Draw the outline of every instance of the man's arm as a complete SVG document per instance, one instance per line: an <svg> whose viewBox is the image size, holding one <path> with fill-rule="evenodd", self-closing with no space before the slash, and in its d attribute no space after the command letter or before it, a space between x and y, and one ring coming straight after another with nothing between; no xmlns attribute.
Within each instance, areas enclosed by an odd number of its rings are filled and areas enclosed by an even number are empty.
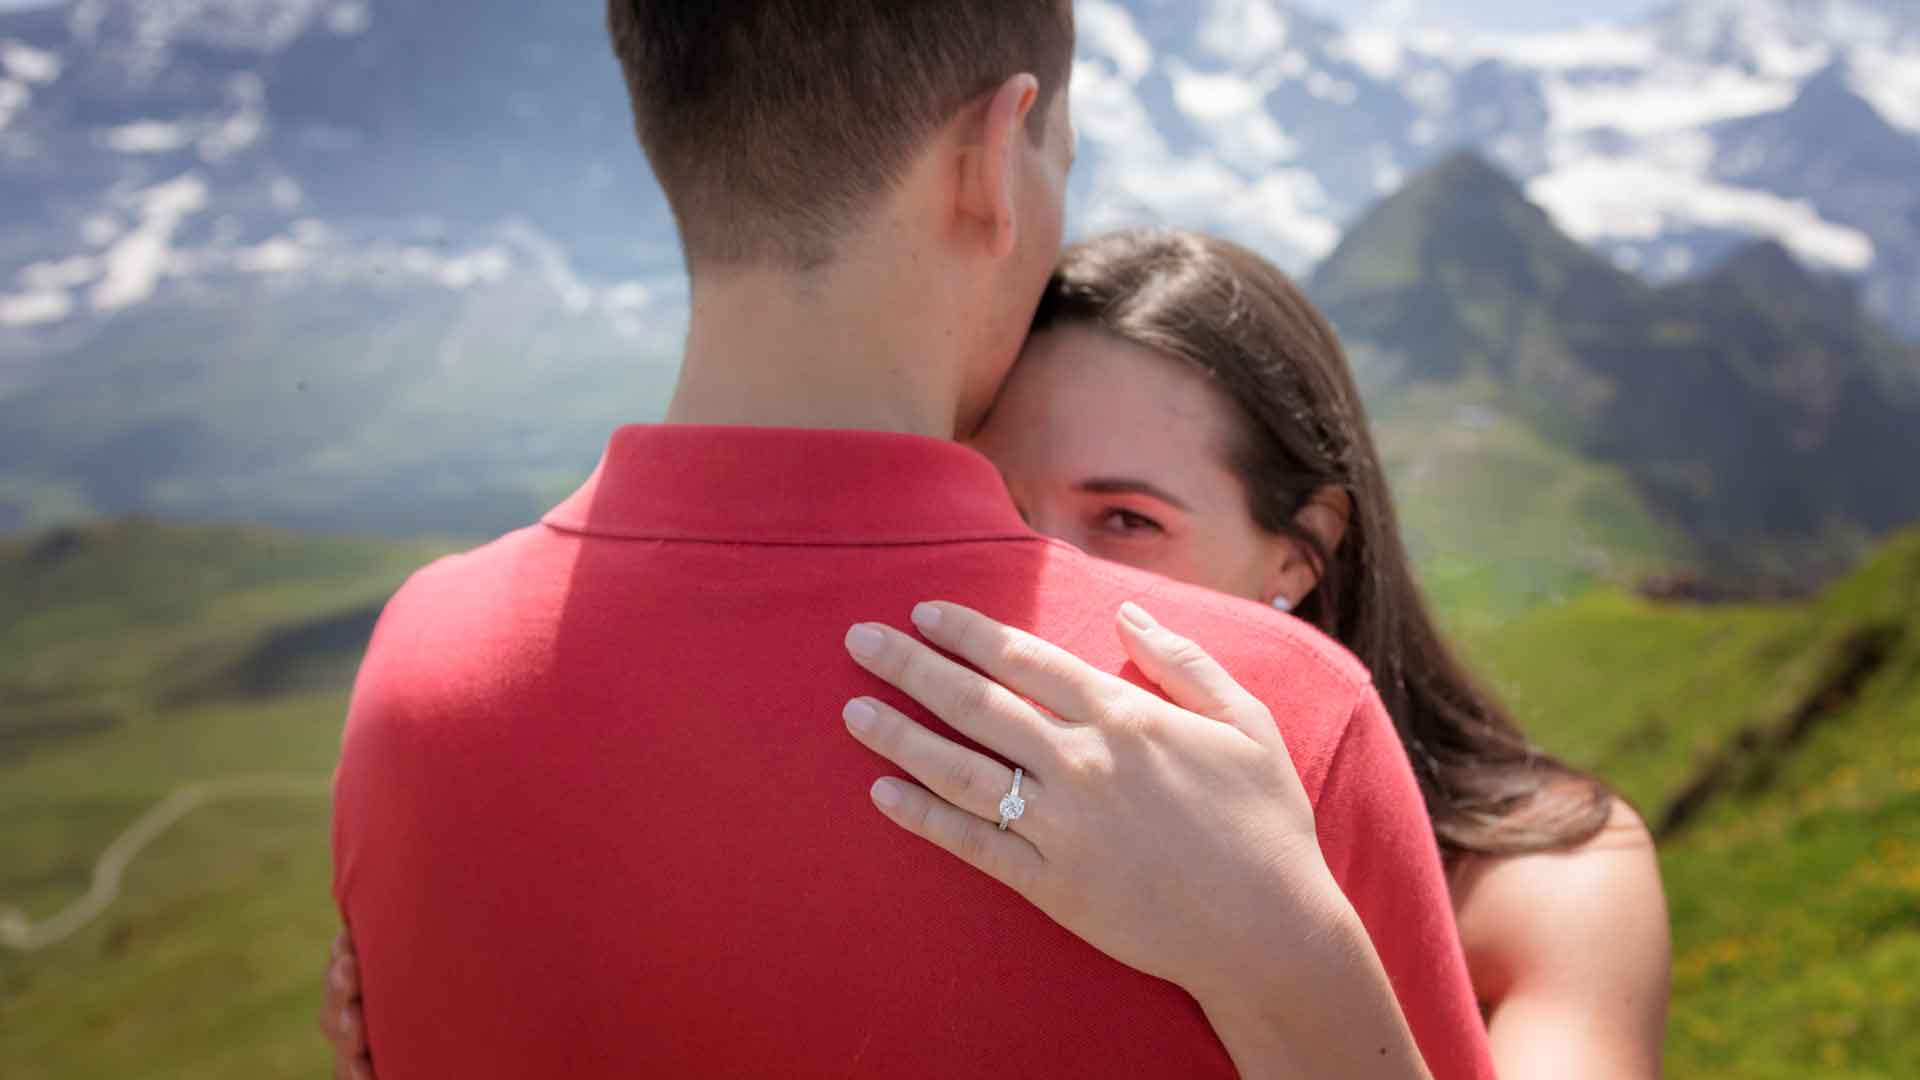
<svg viewBox="0 0 1920 1080"><path fill-rule="evenodd" d="M1405 753L1378 694L1370 688L1358 704L1332 760L1315 809L1316 826L1327 865L1365 927L1430 1070L1437 1080L1490 1080L1494 1075L1486 1032L1474 996L1429 815Z"/></svg>

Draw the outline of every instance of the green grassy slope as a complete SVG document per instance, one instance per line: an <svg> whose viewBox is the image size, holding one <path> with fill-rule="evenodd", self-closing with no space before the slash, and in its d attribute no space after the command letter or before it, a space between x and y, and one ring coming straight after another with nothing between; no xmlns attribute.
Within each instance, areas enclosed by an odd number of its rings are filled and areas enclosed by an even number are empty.
<svg viewBox="0 0 1920 1080"><path fill-rule="evenodd" d="M123 524L0 543L0 765L0 902L42 922L86 892L95 859L122 831L184 783L227 776L286 776L307 794L219 802L186 817L130 865L122 898L99 920L63 944L29 955L0 948L0 1073L10 1078L320 1076L322 1056L312 1034L315 959L333 929L328 883L326 781L336 756L347 681L365 635L300 632L372 608L440 545L317 540L255 530L178 528ZM283 644L290 639L308 646L296 656Z"/></svg>
<svg viewBox="0 0 1920 1080"><path fill-rule="evenodd" d="M1669 1063L1673 1076L1901 1076L1920 1053L1920 998L1910 974L1920 963L1920 532L1896 540L1866 567L1805 608L1665 608L1597 591L1473 638L1473 650L1543 743L1615 781L1655 823L1680 818L1662 844L1675 930L1675 1005Z"/></svg>
<svg viewBox="0 0 1920 1080"><path fill-rule="evenodd" d="M1660 522L1623 470L1583 459L1492 404L1501 400L1497 390L1471 382L1445 387L1416 387L1395 396L1372 415L1380 454L1389 476L1409 548L1436 603L1484 626L1497 626L1510 614L1605 581L1626 580L1688 563L1692 551L1685 537Z"/></svg>
<svg viewBox="0 0 1920 1080"><path fill-rule="evenodd" d="M1817 602L1797 607L1685 608L1650 604L1599 586L1535 606L1497 594L1506 579L1465 562L1446 611L1467 646L1545 744L1608 775L1657 823L1692 791L1688 814L1663 847L1676 933L1676 996L1670 1053L1672 1076L1897 1076L1920 1050L1910 972L1920 960L1920 533L1901 539ZM239 774L325 781L336 751L356 619L437 548L313 540L255 531L122 525L0 544L0 716L8 733L0 762L0 900L42 920L85 892L91 863L114 837L184 782ZM312 1029L320 959L335 922L329 899L324 783L317 792L221 802L188 816L130 867L121 901L73 940L36 954L0 951L0 1072L11 1078L320 1076L324 1049Z"/></svg>

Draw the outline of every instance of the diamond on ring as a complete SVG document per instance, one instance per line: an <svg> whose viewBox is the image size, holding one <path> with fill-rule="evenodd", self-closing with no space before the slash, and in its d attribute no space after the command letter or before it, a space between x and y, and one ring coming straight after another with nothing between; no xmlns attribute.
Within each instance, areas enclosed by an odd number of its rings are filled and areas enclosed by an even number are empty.
<svg viewBox="0 0 1920 1080"><path fill-rule="evenodd" d="M999 825L1000 830L1005 831L1013 821L1019 820L1024 814L1027 802L1019 796L1024 771L1016 767L1011 791L1002 799L999 805L1000 820Z"/></svg>

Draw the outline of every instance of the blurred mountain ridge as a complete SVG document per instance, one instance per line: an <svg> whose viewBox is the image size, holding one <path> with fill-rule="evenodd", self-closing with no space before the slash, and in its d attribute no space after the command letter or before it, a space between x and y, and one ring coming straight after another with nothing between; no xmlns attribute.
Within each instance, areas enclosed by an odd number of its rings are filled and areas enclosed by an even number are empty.
<svg viewBox="0 0 1920 1080"><path fill-rule="evenodd" d="M1777 242L1756 241L1704 276L1665 286L1647 285L1562 235L1512 179L1465 151L1443 161L1367 214L1310 280L1309 289L1357 356L1372 403L1391 418L1395 396L1420 383L1476 387L1485 405L1515 415L1583 457L1623 468L1657 517L1691 540L1696 556L1720 571L1804 586L1850 565L1866 541L1920 518L1920 492L1906 466L1920 457L1920 350L1893 340L1864 316L1851 283L1809 271Z"/></svg>
<svg viewBox="0 0 1920 1080"><path fill-rule="evenodd" d="M1341 325L1403 466L1395 476L1436 552L1471 532L1463 507L1417 506L1438 459L1413 450L1444 426L1457 470L1472 474L1495 444L1518 491L1552 492L1538 507L1483 504L1537 522L1515 557L1552 548L1553 520L1582 521L1570 564L1608 572L1733 553L1740 568L1789 578L1828 572L1910 511L1886 455L1908 452L1890 417L1909 417L1913 357L1871 323L1920 328L1920 81L1920 12L1887 0L1686 0L1640 23L1548 35L1460 35L1386 23L1337 24L1279 0L1081 0L1074 106L1085 150L1070 196L1077 231L1156 221L1226 233L1307 274ZM72 0L0 19L0 530L129 511L392 533L495 532L526 522L580 479L615 423L655 417L671 388L686 291L669 217L638 150L597 5L478 0L450 9L393 0ZM1808 479L1823 468L1835 478L1826 497Z"/></svg>

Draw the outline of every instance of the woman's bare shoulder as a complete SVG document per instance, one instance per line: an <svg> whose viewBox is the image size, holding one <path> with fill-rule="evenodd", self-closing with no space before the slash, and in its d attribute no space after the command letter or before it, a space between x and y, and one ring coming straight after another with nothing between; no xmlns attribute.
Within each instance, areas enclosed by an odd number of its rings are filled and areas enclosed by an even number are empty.
<svg viewBox="0 0 1920 1080"><path fill-rule="evenodd" d="M1623 801L1616 799L1607 825L1594 838L1566 851L1501 857L1471 855L1456 868L1453 878L1455 904L1477 991L1489 1005L1523 989L1600 994L1664 986L1670 949L1667 913L1654 839L1641 817Z"/></svg>

